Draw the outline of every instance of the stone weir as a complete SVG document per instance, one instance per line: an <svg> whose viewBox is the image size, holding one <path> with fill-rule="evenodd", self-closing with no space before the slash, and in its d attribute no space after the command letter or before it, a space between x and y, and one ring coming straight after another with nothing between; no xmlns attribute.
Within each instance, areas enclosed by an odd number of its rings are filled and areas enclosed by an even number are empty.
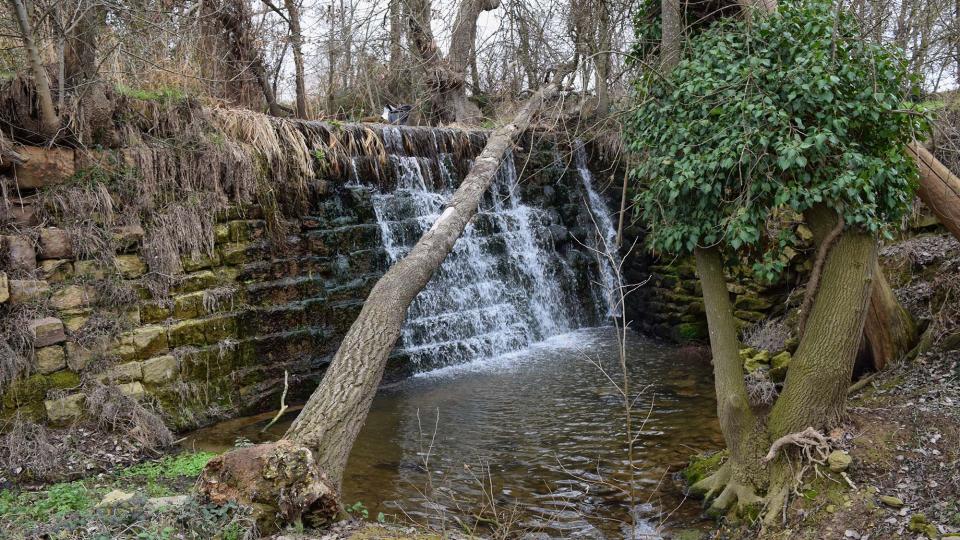
<svg viewBox="0 0 960 540"><path fill-rule="evenodd" d="M155 405L174 429L189 429L221 418L276 408L288 373L290 385L287 403L303 401L317 384L375 281L419 236L466 173L485 140L485 132L369 125L338 125L260 120L254 127L222 116L201 130L203 144L179 144L146 129L125 146L97 152L76 149L19 147L20 163L4 165L0 305L4 320L0 345L0 418L22 417L54 425L84 416L86 395L98 384L116 385L124 394ZM392 382L419 370L513 350L562 331L605 322L609 307L601 286L608 271L589 248L611 232L597 233L596 223L611 223L588 170L590 148L565 145L540 132L528 132L506 163L475 221L435 279L414 306L384 380Z"/></svg>

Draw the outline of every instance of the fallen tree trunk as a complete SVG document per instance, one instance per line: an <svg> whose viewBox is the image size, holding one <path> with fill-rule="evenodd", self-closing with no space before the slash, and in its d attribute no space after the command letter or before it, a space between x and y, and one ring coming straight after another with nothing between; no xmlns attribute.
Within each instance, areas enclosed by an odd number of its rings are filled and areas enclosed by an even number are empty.
<svg viewBox="0 0 960 540"><path fill-rule="evenodd" d="M337 496L350 451L365 420L384 371L388 356L396 344L409 306L443 262L477 210L501 163L511 149L515 135L525 130L542 104L556 94L564 76L558 75L556 81L535 94L520 110L512 122L492 132L486 145L442 214L405 257L393 265L371 290L357 319L348 331L322 381L281 441L234 450L211 461L205 469L198 484L199 494L218 503L233 501L257 508L261 527L271 528L304 517L314 523L331 519L340 511Z"/></svg>
<svg viewBox="0 0 960 540"><path fill-rule="evenodd" d="M956 238L960 239L960 179L950 171L925 148L915 142L908 145L908 150L917 163L919 170L919 183L918 196L940 221Z"/></svg>

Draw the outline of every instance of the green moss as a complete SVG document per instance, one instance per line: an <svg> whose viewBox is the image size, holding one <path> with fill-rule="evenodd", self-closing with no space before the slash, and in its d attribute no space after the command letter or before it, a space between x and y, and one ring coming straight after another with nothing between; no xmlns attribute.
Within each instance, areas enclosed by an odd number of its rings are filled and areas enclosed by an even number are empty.
<svg viewBox="0 0 960 540"><path fill-rule="evenodd" d="M681 343L685 342L705 340L708 335L706 324L702 322L686 322L674 326L671 331L671 337L676 341Z"/></svg>
<svg viewBox="0 0 960 540"><path fill-rule="evenodd" d="M724 450L708 454L701 454L691 457L688 466L679 472L683 479L691 486L704 478L717 471L727 458L729 454L728 450Z"/></svg>

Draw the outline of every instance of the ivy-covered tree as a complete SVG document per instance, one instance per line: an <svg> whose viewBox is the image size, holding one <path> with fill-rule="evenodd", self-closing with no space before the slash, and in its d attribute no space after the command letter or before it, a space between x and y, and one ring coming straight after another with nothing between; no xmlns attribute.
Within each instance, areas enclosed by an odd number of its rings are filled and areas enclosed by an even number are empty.
<svg viewBox="0 0 960 540"><path fill-rule="evenodd" d="M693 487L712 500L711 511L722 514L734 507L762 512L769 523L780 515L797 473L782 451L767 455L776 440L812 428L825 431L841 421L845 399L865 325L875 273L878 241L904 214L912 200L918 171L904 147L926 128L924 112L906 100L915 84L899 51L864 40L854 20L825 0L788 0L772 16L727 18L715 22L687 42L682 59L670 73L654 73L636 83L640 101L627 136L633 150L647 157L632 175L638 191L636 203L649 231L649 246L659 252L695 255L702 285L714 362L718 412L730 455L719 470ZM748 400L736 329L724 276L725 262L750 263L759 279L774 280L785 267L788 252L801 244L796 228L803 222L813 231L818 254L801 317L800 340L781 394L773 405L753 406Z"/></svg>

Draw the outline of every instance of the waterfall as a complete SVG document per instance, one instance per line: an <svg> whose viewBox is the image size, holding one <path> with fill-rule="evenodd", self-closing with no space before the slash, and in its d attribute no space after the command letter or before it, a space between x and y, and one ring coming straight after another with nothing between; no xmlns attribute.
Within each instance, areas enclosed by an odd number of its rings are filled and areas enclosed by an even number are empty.
<svg viewBox="0 0 960 540"><path fill-rule="evenodd" d="M615 316L619 313L618 305L620 301L620 287L614 265L619 263L619 255L616 242L617 234L609 208L606 202L594 188L592 174L588 167L587 155L582 141L576 140L574 146L574 161L583 185L590 213L593 219L593 225L599 237L594 248L594 254L597 258L602 280L602 292L607 309L606 315ZM612 259L606 254L609 250L612 255Z"/></svg>
<svg viewBox="0 0 960 540"><path fill-rule="evenodd" d="M411 304L398 348L421 371L502 355L555 335L596 323L595 317L589 317L576 293L576 275L555 248L548 211L524 204L517 193L517 173L512 157L507 157L501 166L477 213L439 270ZM384 248L392 264L403 257L439 216L456 188L451 164L453 157L434 144L436 154L429 157L407 155L401 127L384 128L383 139L396 179L394 190L374 192L372 201Z"/></svg>

